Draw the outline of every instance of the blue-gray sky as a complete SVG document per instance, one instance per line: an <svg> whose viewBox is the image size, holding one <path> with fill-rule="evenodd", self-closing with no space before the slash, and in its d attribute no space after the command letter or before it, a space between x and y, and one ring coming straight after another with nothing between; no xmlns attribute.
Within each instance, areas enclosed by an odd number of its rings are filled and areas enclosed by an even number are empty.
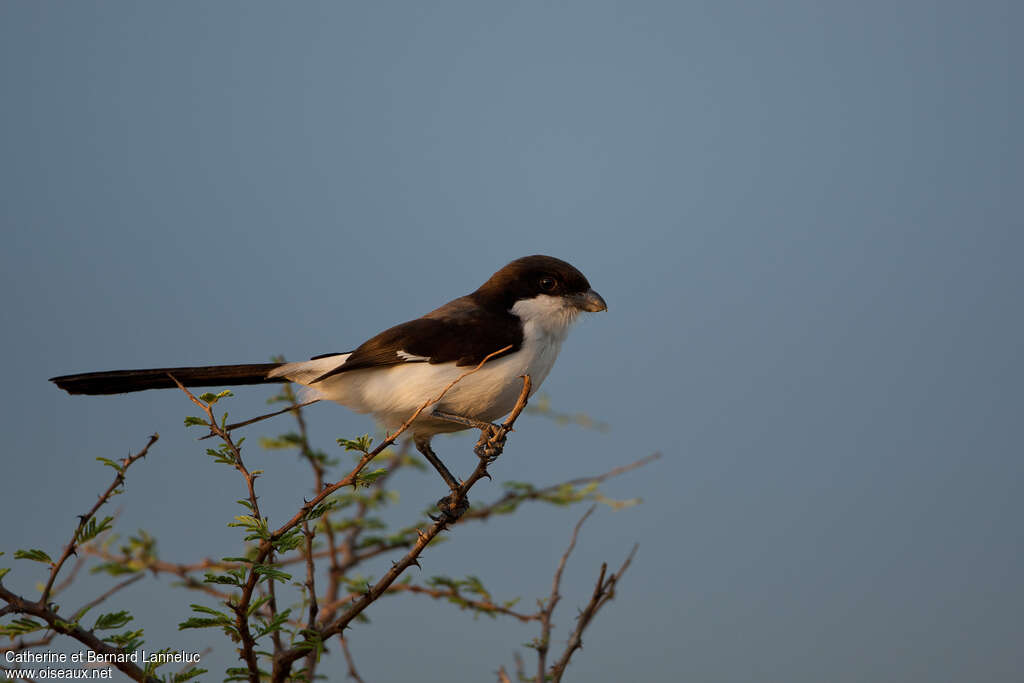
<svg viewBox="0 0 1024 683"><path fill-rule="evenodd" d="M545 252L574 262L608 300L610 311L577 325L544 389L558 407L609 421L604 435L526 418L476 499L488 500L507 479L547 482L605 470L658 449L665 459L606 486L610 496L645 498L638 508L599 511L579 539L555 632L559 647L602 562L618 563L636 540L641 550L614 603L596 621L569 671L579 681L1008 681L1022 674L1024 467L1021 450L1022 248L1022 11L1016 2L839 2L45 3L9 0L0 5L0 224L2 231L5 511L0 550L39 545L54 552L109 477L95 456L123 456L156 430L164 436L117 502L133 525L157 533L166 559L195 560L232 546L239 536L225 527L242 492L237 475L211 463L180 422L192 410L176 392L154 392L118 398L70 398L44 381L51 375L98 369L261 360L346 350L385 327L467 292L512 257ZM481 620L413 596L378 603L350 638L366 680L485 680L537 631L529 625ZM424 560L424 573L478 574L499 597L542 597L580 509L532 508L517 518L461 530ZM199 648L205 637L173 629L195 599L152 578L123 594L154 645ZM282 520L306 492L308 477L289 457L252 449L271 519ZM320 445L373 429L367 418L319 405L309 415ZM409 476L398 483L409 513L441 494L436 480ZM457 471L471 468L468 439L438 442ZM267 391L240 390L233 415L256 414ZM30 591L38 574L21 562L5 583ZM218 672L232 660L224 643L206 662ZM108 584L86 576L82 596ZM324 672L343 681L338 657Z"/></svg>

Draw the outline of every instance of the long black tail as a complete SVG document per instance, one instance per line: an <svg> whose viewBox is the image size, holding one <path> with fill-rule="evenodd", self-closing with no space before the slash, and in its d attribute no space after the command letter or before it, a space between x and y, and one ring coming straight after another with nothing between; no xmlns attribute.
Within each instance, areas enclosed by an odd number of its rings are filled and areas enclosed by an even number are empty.
<svg viewBox="0 0 1024 683"><path fill-rule="evenodd" d="M165 368L95 372L55 377L49 380L70 394L104 395L176 387L171 375L187 387L197 387L281 383L289 381L281 377L267 378L267 373L281 364L278 363L264 363L197 367Z"/></svg>

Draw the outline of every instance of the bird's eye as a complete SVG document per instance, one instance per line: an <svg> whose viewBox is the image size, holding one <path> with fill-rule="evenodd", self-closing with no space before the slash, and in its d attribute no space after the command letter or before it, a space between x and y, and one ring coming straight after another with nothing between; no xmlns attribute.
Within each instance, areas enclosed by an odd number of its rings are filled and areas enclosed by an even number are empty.
<svg viewBox="0 0 1024 683"><path fill-rule="evenodd" d="M546 276L541 278L539 282L541 289L548 292L553 291L556 287L557 283L554 277Z"/></svg>

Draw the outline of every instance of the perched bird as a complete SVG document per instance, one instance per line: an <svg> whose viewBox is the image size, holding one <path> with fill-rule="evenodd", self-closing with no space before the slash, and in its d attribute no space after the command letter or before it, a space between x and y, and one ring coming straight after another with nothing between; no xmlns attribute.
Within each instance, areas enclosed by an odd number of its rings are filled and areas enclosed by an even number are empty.
<svg viewBox="0 0 1024 683"><path fill-rule="evenodd" d="M389 430L399 428L422 404L440 394L452 381L498 350L507 349L455 384L431 410L422 412L410 427L416 448L432 463L453 490L457 483L431 449L430 441L435 434L463 430L475 423L489 423L511 411L522 389L522 375L530 375L534 392L549 374L570 327L580 312L606 311L606 304L581 272L567 262L549 256L535 255L517 259L500 269L474 292L449 302L419 318L398 325L376 335L351 352L319 355L309 361L97 372L57 377L50 380L71 394L113 394L176 386L170 375L188 387L253 384L291 381L306 386L303 398L331 400L360 413L370 413ZM440 413L468 418L462 422L436 416Z"/></svg>

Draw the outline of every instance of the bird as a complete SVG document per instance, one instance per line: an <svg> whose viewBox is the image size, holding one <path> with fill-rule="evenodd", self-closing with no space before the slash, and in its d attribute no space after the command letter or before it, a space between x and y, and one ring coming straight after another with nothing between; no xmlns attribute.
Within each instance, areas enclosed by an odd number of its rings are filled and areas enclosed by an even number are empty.
<svg viewBox="0 0 1024 683"><path fill-rule="evenodd" d="M317 355L307 361L105 371L53 377L49 380L70 394L104 395L176 387L176 380L186 387L197 387L292 382L303 386L302 400L329 400L360 413L370 413L385 429L399 429L423 404L441 394L458 377L487 360L478 370L451 386L432 410L421 412L409 427L415 447L435 468L453 492L459 484L432 450L431 441L436 435L488 424L512 410L522 390L522 375L531 377L531 394L539 388L552 369L572 324L582 312L607 311L607 304L579 270L564 260L542 254L517 258L495 272L480 287L421 316L378 333L350 352ZM462 512L446 510L441 500L438 507L453 516Z"/></svg>

